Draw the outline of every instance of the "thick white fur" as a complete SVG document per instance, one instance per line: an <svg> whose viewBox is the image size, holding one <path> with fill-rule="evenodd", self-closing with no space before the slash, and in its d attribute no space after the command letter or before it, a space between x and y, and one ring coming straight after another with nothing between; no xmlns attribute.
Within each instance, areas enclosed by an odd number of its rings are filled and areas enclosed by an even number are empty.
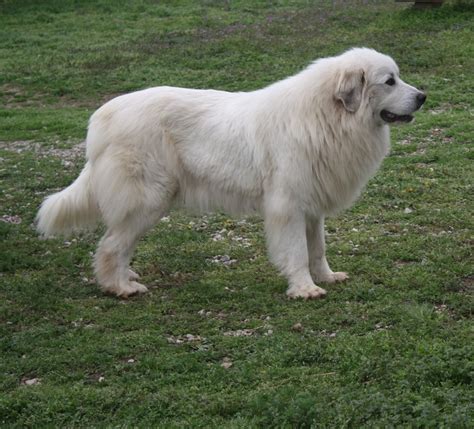
<svg viewBox="0 0 474 429"><path fill-rule="evenodd" d="M257 91L236 93L163 87L152 88L115 98L96 111L91 117L87 139L87 164L78 179L66 189L47 198L38 213L38 230L47 236L78 229L102 218L108 229L100 243L95 259L96 275L104 290L123 296L146 291L146 287L136 282L137 275L129 270L129 262L137 240L176 204L205 211L218 208L233 213L256 211L263 213L270 257L290 282L287 294L291 297L317 298L326 294L315 282L332 282L345 279L346 273L333 273L325 259L324 217L350 206L370 177L375 173L389 149L389 131L379 112L385 108L399 115L412 113L416 108L414 98L419 92L399 79L397 66L391 58L371 50L363 48L351 50L337 57L318 60L300 73ZM397 87L389 87L384 83L391 74L397 78Z"/></svg>

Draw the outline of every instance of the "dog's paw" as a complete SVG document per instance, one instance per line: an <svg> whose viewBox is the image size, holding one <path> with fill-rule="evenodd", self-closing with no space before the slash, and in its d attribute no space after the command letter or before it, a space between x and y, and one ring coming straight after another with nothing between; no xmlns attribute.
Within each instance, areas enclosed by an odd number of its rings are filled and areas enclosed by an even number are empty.
<svg viewBox="0 0 474 429"><path fill-rule="evenodd" d="M130 281L131 280L136 280L140 278L140 277L137 273L130 269L128 271Z"/></svg>
<svg viewBox="0 0 474 429"><path fill-rule="evenodd" d="M317 276L315 276L315 281L325 283L332 283L341 282L347 280L349 277L347 273L345 272L331 272L331 273L323 275Z"/></svg>
<svg viewBox="0 0 474 429"><path fill-rule="evenodd" d="M142 294L148 292L148 288L144 285L134 281L127 281L129 282L124 282L117 286L108 288L104 288L104 291L115 295L121 298L127 298L133 295Z"/></svg>
<svg viewBox="0 0 474 429"><path fill-rule="evenodd" d="M306 285L304 286L293 286L288 289L286 293L289 298L294 299L298 298L309 299L317 299L324 298L327 293L325 290L315 285Z"/></svg>

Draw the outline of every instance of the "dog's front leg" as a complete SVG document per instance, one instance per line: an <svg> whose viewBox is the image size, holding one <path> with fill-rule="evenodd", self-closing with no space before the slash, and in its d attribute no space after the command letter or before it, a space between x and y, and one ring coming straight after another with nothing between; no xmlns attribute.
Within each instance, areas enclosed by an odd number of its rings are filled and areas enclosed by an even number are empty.
<svg viewBox="0 0 474 429"><path fill-rule="evenodd" d="M270 257L275 264L285 276L288 280L289 284L287 295L292 298L320 298L327 294L325 290L315 285L310 274L307 242L306 237L306 225L304 213L294 212L289 211L291 206L282 199L280 199L279 203L275 204L274 201L267 205L265 212L265 227Z"/></svg>
<svg viewBox="0 0 474 429"><path fill-rule="evenodd" d="M330 283L346 280L348 277L347 273L343 272L333 272L330 268L327 261L325 253L325 242L324 221L324 217L317 218L307 218L306 229L309 257L310 272L314 281Z"/></svg>

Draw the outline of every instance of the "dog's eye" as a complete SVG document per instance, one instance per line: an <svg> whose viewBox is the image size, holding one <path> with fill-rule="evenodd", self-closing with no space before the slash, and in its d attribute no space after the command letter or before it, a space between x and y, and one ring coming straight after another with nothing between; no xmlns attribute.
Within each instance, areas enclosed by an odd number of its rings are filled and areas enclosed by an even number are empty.
<svg viewBox="0 0 474 429"><path fill-rule="evenodd" d="M390 78L384 83L386 84L390 86L396 85L394 84L396 83L394 78Z"/></svg>

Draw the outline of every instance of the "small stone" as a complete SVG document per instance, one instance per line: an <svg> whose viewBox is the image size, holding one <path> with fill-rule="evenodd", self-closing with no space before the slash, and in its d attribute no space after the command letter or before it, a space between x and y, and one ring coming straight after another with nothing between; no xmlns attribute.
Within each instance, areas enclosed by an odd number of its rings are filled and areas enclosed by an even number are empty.
<svg viewBox="0 0 474 429"><path fill-rule="evenodd" d="M40 384L40 382L41 382L39 378L33 378L31 379L27 379L23 381L23 384L30 386Z"/></svg>
<svg viewBox="0 0 474 429"><path fill-rule="evenodd" d="M291 329L294 331L299 332L303 331L303 327L301 323L297 323L293 325Z"/></svg>
<svg viewBox="0 0 474 429"><path fill-rule="evenodd" d="M407 207L404 209L404 214L411 214L413 211L411 208Z"/></svg>
<svg viewBox="0 0 474 429"><path fill-rule="evenodd" d="M228 369L233 366L233 363L230 358L226 357L224 357L222 362L221 365L224 369Z"/></svg>
<svg viewBox="0 0 474 429"><path fill-rule="evenodd" d="M254 330L252 329L239 329L237 330L224 332L224 336L240 337L247 336L251 336L254 334Z"/></svg>
<svg viewBox="0 0 474 429"><path fill-rule="evenodd" d="M23 221L22 220L19 216L15 215L3 215L0 219L2 221L6 223L15 224L19 224Z"/></svg>
<svg viewBox="0 0 474 429"><path fill-rule="evenodd" d="M231 259L229 255L217 255L210 259L211 262L216 263L220 263L226 266L232 265L233 264L237 262L237 260L233 259Z"/></svg>
<svg viewBox="0 0 474 429"><path fill-rule="evenodd" d="M180 344L184 342L180 339L173 336L169 336L171 337L167 337L167 341L172 344Z"/></svg>
<svg viewBox="0 0 474 429"><path fill-rule="evenodd" d="M212 240L215 241L220 241L224 240L224 238L221 233L216 233L212 235Z"/></svg>

